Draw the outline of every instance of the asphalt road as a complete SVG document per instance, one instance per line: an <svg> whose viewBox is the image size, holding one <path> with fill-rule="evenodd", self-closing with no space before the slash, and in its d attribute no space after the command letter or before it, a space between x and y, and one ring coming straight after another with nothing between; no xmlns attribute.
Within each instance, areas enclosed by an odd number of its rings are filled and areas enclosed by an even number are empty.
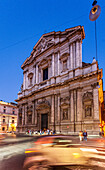
<svg viewBox="0 0 105 170"><path fill-rule="evenodd" d="M37 139L34 137L17 137L17 138L14 136L9 136L2 140L0 140L1 145L0 146L0 170L23 170L23 163L25 159L25 152L24 154L25 149L33 147L33 141ZM68 167L55 167L52 169L57 170L72 169L78 170L83 169L83 170L87 169L92 170L104 170L105 168L105 138L91 138L93 139L88 139L87 143L86 141L81 143L81 146L83 146L86 148L91 146L91 148L96 148L98 152L97 152L96 156L94 153L93 156L93 167L88 167L88 168L83 166L81 167L74 166L70 168ZM77 143L79 143L79 140L76 138ZM96 166L99 165L99 168Z"/></svg>

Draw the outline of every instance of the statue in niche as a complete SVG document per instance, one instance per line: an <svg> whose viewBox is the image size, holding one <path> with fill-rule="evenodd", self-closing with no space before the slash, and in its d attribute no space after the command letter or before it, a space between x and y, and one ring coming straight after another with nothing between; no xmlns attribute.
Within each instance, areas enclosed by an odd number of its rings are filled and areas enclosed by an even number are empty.
<svg viewBox="0 0 105 170"><path fill-rule="evenodd" d="M92 115L91 112L91 106L86 106L85 109L85 117L91 116Z"/></svg>
<svg viewBox="0 0 105 170"><path fill-rule="evenodd" d="M68 111L69 110L65 109L63 111L63 120L67 120L68 118Z"/></svg>

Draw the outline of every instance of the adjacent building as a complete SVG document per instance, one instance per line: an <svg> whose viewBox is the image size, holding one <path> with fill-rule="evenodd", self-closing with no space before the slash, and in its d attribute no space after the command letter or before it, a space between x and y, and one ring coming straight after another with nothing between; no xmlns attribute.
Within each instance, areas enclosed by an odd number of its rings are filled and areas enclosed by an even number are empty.
<svg viewBox="0 0 105 170"><path fill-rule="evenodd" d="M19 111L18 112L18 123L17 128L19 132L25 131L29 129L35 130L46 129L51 129L59 133L59 132L72 134L77 133L81 130L87 130L88 134L99 134L99 125L102 120L102 112L103 94L102 73L102 69L99 69L97 61L93 59L92 63L86 63L82 61L82 42L85 37L85 34L83 26L78 26L71 28L64 30L66 31L51 32L43 35L36 44L33 49L30 56L24 62L21 67L23 70L23 83L21 87L21 90L18 94L18 99L17 99Z"/></svg>
<svg viewBox="0 0 105 170"><path fill-rule="evenodd" d="M17 116L18 110L17 105L16 103L12 103L11 101L11 103L2 101L0 101L0 132L5 132L9 131L7 132L12 131L16 131L17 121Z"/></svg>

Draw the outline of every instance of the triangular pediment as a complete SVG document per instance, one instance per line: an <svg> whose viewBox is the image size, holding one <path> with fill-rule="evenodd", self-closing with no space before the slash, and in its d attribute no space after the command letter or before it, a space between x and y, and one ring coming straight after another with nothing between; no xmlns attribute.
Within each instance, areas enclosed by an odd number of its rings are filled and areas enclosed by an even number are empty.
<svg viewBox="0 0 105 170"><path fill-rule="evenodd" d="M39 44L35 45L34 49L37 56L39 54L50 47L54 44L54 42L53 38L47 37L49 38L43 37L42 37L38 43Z"/></svg>
<svg viewBox="0 0 105 170"><path fill-rule="evenodd" d="M60 32L62 31L59 31L55 32L55 31L42 35L40 39L38 41L34 47L32 52L31 53L30 57L28 57L25 61L22 66L22 68L26 65L30 63L31 61L32 60L37 56L43 52L47 50L51 47L57 45L55 44L61 43L72 36L75 36L76 32L78 32L78 30L82 40L83 39L84 39L85 36L84 29L82 26L77 26L75 27L69 28L64 31Z"/></svg>

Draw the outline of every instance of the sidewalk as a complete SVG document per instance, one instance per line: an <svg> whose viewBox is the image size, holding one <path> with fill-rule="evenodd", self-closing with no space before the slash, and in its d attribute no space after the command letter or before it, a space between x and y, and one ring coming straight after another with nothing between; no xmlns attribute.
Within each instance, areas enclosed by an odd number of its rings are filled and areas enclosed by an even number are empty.
<svg viewBox="0 0 105 170"><path fill-rule="evenodd" d="M18 133L19 137L16 137L16 135L12 136L9 137L9 136L6 137L1 139L0 142L0 146L5 145L20 143L22 143L30 141L35 141L35 137L37 140L37 138L46 136L48 135L28 135L30 134L23 136L22 137L20 133L20 136ZM87 139L87 141L81 141L80 143L79 136L69 135L70 136L75 139L75 141L78 145L78 143L84 146L97 147L104 147L105 149L105 137L103 137L96 135L89 135Z"/></svg>

